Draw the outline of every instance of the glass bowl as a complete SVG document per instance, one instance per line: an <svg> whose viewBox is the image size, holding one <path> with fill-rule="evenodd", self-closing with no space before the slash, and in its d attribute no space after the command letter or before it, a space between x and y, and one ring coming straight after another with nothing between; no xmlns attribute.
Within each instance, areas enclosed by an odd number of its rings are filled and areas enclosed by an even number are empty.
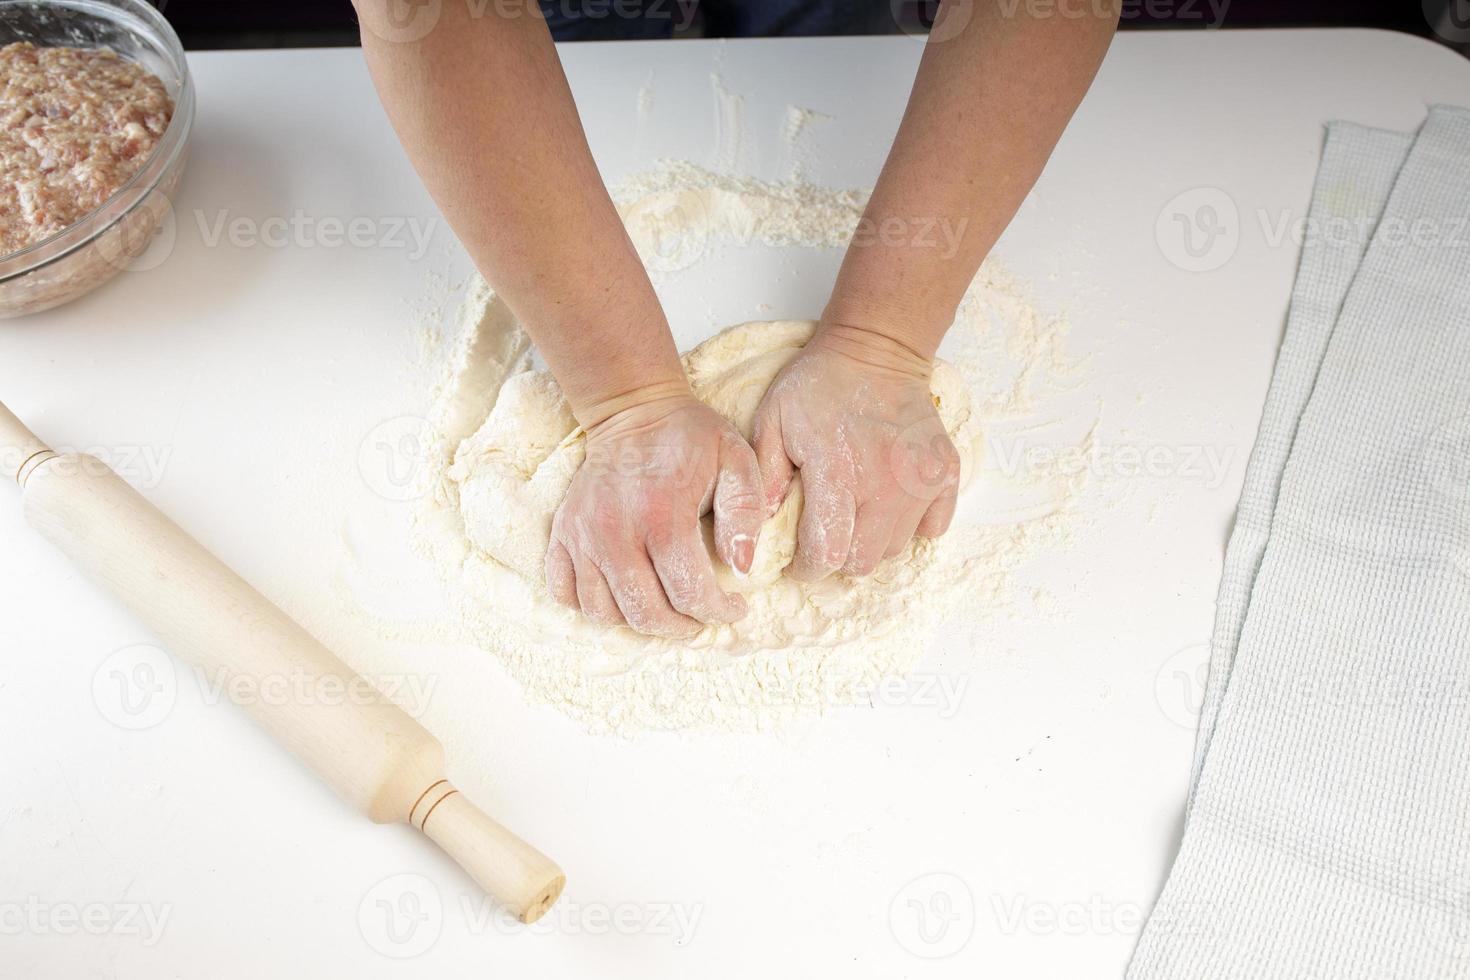
<svg viewBox="0 0 1470 980"><path fill-rule="evenodd" d="M99 207L58 233L15 252L0 256L0 318L16 317L56 306L97 288L121 271L150 244L155 228L171 211L171 200L184 168L195 106L194 88L180 40L162 15L144 0L0 0L0 46L26 40L38 46L106 47L158 76L176 106L164 135L140 169Z"/></svg>

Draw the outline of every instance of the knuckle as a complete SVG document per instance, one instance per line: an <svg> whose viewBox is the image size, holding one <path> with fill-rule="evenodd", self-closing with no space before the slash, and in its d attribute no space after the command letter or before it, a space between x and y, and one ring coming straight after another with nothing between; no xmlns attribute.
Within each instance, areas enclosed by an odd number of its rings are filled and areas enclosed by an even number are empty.
<svg viewBox="0 0 1470 980"><path fill-rule="evenodd" d="M680 560L664 563L665 593L670 605L676 612L708 623L713 607L710 596L714 587L712 576L696 564L690 564Z"/></svg>
<svg viewBox="0 0 1470 980"><path fill-rule="evenodd" d="M613 587L621 611L629 625L640 633L653 633L658 617L658 612L649 601L641 587L622 583Z"/></svg>
<svg viewBox="0 0 1470 980"><path fill-rule="evenodd" d="M628 625L640 632L648 633L652 621L650 614L637 603L624 605L624 614Z"/></svg>
<svg viewBox="0 0 1470 980"><path fill-rule="evenodd" d="M686 587L681 587L669 591L669 597L670 603L676 611L685 615L702 621L708 619L708 604L701 593Z"/></svg>
<svg viewBox="0 0 1470 980"><path fill-rule="evenodd" d="M830 547L823 547L809 551L805 557L805 563L809 569L820 574L825 575L838 570L844 563L846 559L846 554Z"/></svg>
<svg viewBox="0 0 1470 980"><path fill-rule="evenodd" d="M628 620L630 626L636 631L644 635L661 636L666 634L667 630L661 627L657 619L644 613Z"/></svg>
<svg viewBox="0 0 1470 980"><path fill-rule="evenodd" d="M677 621L671 614L662 613L644 608L629 617L629 622L636 631L649 635L660 636L674 635Z"/></svg>
<svg viewBox="0 0 1470 980"><path fill-rule="evenodd" d="M621 510L610 502L598 502L593 504L586 518L587 528L600 536L609 536L620 531L623 525L623 514Z"/></svg>
<svg viewBox="0 0 1470 980"><path fill-rule="evenodd" d="M675 553L678 549L678 539L669 526L655 523L649 527L645 537L645 542L651 555L663 557Z"/></svg>
<svg viewBox="0 0 1470 980"><path fill-rule="evenodd" d="M704 598L706 584L697 571L692 571L685 577L680 576L667 590L668 597L675 608L680 608L699 604Z"/></svg>
<svg viewBox="0 0 1470 980"><path fill-rule="evenodd" d="M946 492L953 492L958 483L962 461L958 451L952 443L946 440L941 455L944 477L944 487Z"/></svg>
<svg viewBox="0 0 1470 980"><path fill-rule="evenodd" d="M881 545L873 542L856 543L851 551L844 559L842 570L846 575L864 576L871 573L876 567L881 558Z"/></svg>
<svg viewBox="0 0 1470 980"><path fill-rule="evenodd" d="M595 621L599 608L594 595L583 581L579 580L574 595L574 605L581 610L586 617Z"/></svg>
<svg viewBox="0 0 1470 980"><path fill-rule="evenodd" d="M743 463L747 462L747 457L753 457L750 446L735 428L727 423L720 433L719 438L722 451L728 455L730 459Z"/></svg>
<svg viewBox="0 0 1470 980"><path fill-rule="evenodd" d="M744 483L722 483L717 491L714 504L717 514L733 515L748 512L760 512L764 510L765 496L757 487Z"/></svg>
<svg viewBox="0 0 1470 980"><path fill-rule="evenodd" d="M945 512L926 518L923 528L924 536L931 538L941 537L948 531L952 523L954 514L952 510L946 510Z"/></svg>
<svg viewBox="0 0 1470 980"><path fill-rule="evenodd" d="M621 618L616 611L601 603L596 601L583 604L583 612L585 617L596 625L603 626L610 626L618 624Z"/></svg>
<svg viewBox="0 0 1470 980"><path fill-rule="evenodd" d="M620 515L615 509L605 506L592 506L563 511L558 521L561 534L588 553L600 553L605 543L616 539L622 528Z"/></svg>
<svg viewBox="0 0 1470 980"><path fill-rule="evenodd" d="M565 570L558 565L547 568L547 587L549 592L555 600L562 604L569 604L575 597L575 590L570 577Z"/></svg>
<svg viewBox="0 0 1470 980"><path fill-rule="evenodd" d="M647 496L640 502L637 519L645 526L656 531L666 531L671 527L674 504L674 497L668 493L654 493Z"/></svg>
<svg viewBox="0 0 1470 980"><path fill-rule="evenodd" d="M772 454L784 448L784 438L778 412L768 400L757 413L753 423L751 445L757 454L763 453Z"/></svg>

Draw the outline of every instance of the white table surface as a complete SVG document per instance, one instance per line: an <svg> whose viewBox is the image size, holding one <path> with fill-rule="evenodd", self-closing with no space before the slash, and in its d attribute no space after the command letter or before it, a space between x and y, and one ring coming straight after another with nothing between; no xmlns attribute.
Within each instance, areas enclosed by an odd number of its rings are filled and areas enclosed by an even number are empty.
<svg viewBox="0 0 1470 980"><path fill-rule="evenodd" d="M1192 740L1187 686L1198 686L1223 548L1280 336L1299 246L1280 228L1304 215L1327 119L1413 129L1434 101L1470 103L1470 62L1421 40L1371 31L1124 34L998 254L1048 309L1069 311L1074 352L1096 352L1090 384L1104 405L1101 444L1165 448L1179 472L1135 479L1071 546L1028 572L1057 599L1049 612L977 610L993 641L974 651L937 647L922 667L968 685L954 714L916 705L845 710L784 736L591 738L552 708L527 704L487 654L460 647L383 639L337 600L345 536L388 601L432 606L435 588L403 548L410 505L377 494L358 452L384 421L425 412L428 378L412 329L438 280L462 266L442 225L423 257L386 247L208 245L199 228L229 218L431 219L435 212L395 143L356 51L194 54L200 111L171 253L70 307L0 326L0 396L59 446L99 447L181 523L364 671L412 671L437 683L423 719L462 761L471 745L504 747L495 771L455 770L464 789L563 863L571 883L562 907L539 929L508 928L485 911L471 882L415 832L360 819L235 710L211 705L182 670L168 710L141 731L119 725L112 671L151 637L28 530L13 505L0 510L0 975L31 978L544 976L1118 977L1177 843ZM716 150L712 70L744 100L749 173L781 177L788 103L835 117L814 131L812 177L833 186L870 186L899 115L920 47L913 39L579 45L562 52L600 165L613 180L667 156L709 161ZM815 315L838 259L828 253L744 257L718 286L664 290L682 345L770 303L777 315ZM1227 231L1189 272L1174 212L1198 219L1211 203ZM405 894L421 900L417 930L386 931ZM1181 461L1207 450L1229 464L1217 481ZM637 91L652 79L653 105L640 125Z"/></svg>

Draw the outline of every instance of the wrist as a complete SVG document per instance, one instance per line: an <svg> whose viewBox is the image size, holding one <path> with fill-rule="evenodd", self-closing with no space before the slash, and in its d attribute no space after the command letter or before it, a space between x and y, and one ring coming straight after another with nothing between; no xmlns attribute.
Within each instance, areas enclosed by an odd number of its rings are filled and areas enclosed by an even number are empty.
<svg viewBox="0 0 1470 980"><path fill-rule="evenodd" d="M535 343L555 375L581 428L590 434L610 418L631 408L672 398L692 398L692 392L665 317L650 291L650 296L604 296L601 310L579 297L564 297L558 306L534 319L522 316Z"/></svg>
<svg viewBox="0 0 1470 980"><path fill-rule="evenodd" d="M844 357L866 368L893 375L927 381L932 374L933 358L915 347L898 332L876 325L839 321L824 317L807 349L826 350Z"/></svg>
<svg viewBox="0 0 1470 980"><path fill-rule="evenodd" d="M850 249L822 316L822 321L857 327L885 338L926 360L932 361L942 339L954 321L959 302L968 283L958 287L958 293L948 284L935 280L932 269L915 268L898 261L882 261L862 249Z"/></svg>
<svg viewBox="0 0 1470 980"><path fill-rule="evenodd" d="M664 379L641 384L624 390L610 392L583 406L573 406L574 415L589 438L597 438L620 428L620 423L635 416L645 420L655 419L689 402L694 396L686 378L682 374L677 378Z"/></svg>

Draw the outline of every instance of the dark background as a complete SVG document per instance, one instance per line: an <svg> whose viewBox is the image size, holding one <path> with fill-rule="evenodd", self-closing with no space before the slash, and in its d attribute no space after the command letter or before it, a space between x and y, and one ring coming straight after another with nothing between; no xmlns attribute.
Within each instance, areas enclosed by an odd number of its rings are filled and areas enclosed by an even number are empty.
<svg viewBox="0 0 1470 980"><path fill-rule="evenodd" d="M189 49L354 45L359 42L351 0L153 0L165 13ZM1449 9L1461 24L1470 24L1470 0L1251 0L1228 0L1221 29L1318 26L1369 27L1394 30L1437 39L1430 19ZM1157 4L1144 0L1124 0L1123 29L1205 29L1210 18L1207 0L1172 0ZM932 11L932 0L900 0L903 18L910 23L927 23ZM718 36L696 25L693 36ZM1168 14L1167 10L1184 11L1187 3L1190 15Z"/></svg>

